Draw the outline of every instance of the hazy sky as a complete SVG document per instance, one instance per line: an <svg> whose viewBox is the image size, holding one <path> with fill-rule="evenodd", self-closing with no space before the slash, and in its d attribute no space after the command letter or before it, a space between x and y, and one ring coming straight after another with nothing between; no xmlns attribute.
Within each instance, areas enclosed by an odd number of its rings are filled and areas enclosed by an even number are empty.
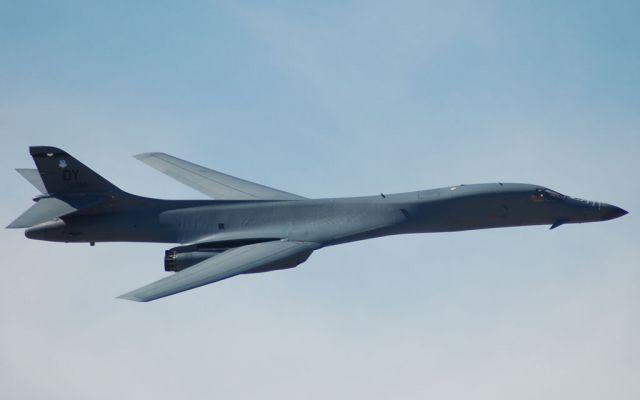
<svg viewBox="0 0 640 400"><path fill-rule="evenodd" d="M32 166L28 145L53 145L65 149L123 189L141 195L170 198L204 198L130 157L140 152L162 151L244 178L312 198L409 191L463 183L506 181L537 183L574 196L616 204L631 212L619 220L557 228L532 227L384 238L320 250L297 269L236 278L145 305L114 297L164 276L162 257L169 244L99 244L95 246L28 241L20 230L0 231L3 258L0 282L0 392L3 399L282 399L567 399L640 399L640 260L638 212L640 208L640 2L620 1L276 2L56 1L0 1L0 184L5 188L0 205L0 220L6 225L27 208L36 191L12 169Z"/></svg>

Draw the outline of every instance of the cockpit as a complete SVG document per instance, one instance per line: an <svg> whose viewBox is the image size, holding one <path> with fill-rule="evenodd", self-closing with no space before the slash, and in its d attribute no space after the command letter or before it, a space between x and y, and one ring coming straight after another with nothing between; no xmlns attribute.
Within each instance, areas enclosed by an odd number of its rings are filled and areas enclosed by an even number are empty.
<svg viewBox="0 0 640 400"><path fill-rule="evenodd" d="M540 189L535 190L531 196L531 200L535 202L551 202L558 201L562 200L566 198L566 196L554 191L547 189Z"/></svg>

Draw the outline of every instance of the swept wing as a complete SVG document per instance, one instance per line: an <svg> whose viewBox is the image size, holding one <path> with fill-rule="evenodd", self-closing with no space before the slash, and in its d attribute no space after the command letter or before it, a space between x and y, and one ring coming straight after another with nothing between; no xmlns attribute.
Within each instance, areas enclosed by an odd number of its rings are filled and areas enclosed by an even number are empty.
<svg viewBox="0 0 640 400"><path fill-rule="evenodd" d="M232 277L244 273L259 272L277 269L291 268L305 261L313 251L322 246L318 243L308 242L282 241L272 241L243 246L228 250L221 254L210 258L167 277L132 291L121 296L119 298L142 302L147 302Z"/></svg>
<svg viewBox="0 0 640 400"><path fill-rule="evenodd" d="M300 200L304 197L282 191L234 177L163 153L154 152L139 154L134 157L159 171L192 188L215 199L244 200Z"/></svg>

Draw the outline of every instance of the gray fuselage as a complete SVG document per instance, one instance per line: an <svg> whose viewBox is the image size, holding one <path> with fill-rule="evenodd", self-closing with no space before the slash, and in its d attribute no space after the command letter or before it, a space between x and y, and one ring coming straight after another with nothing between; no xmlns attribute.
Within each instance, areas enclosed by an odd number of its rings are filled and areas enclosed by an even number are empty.
<svg viewBox="0 0 640 400"><path fill-rule="evenodd" d="M582 200L561 195L543 187L529 184L501 183L456 186L408 193L348 198L268 201L164 200L144 198L122 192L113 194L112 199L96 208L80 211L65 217L30 228L25 233L28 238L64 242L136 242L193 243L225 242L245 240L282 239L319 243L325 246L395 234L460 231L465 230L533 225L555 225L608 220L626 214L624 210L608 204Z"/></svg>

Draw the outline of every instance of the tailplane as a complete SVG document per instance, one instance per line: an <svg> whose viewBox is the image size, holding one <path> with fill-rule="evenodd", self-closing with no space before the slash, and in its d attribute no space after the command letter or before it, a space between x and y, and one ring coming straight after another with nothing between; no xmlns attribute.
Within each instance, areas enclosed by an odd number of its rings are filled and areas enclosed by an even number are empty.
<svg viewBox="0 0 640 400"><path fill-rule="evenodd" d="M29 169L18 169L18 172L37 188L42 194L34 198L35 204L16 219L6 228L26 228L83 210L88 210L101 205L117 196L127 195L118 188L63 150L54 147L42 146L30 147L30 153L34 160L37 170Z"/></svg>

